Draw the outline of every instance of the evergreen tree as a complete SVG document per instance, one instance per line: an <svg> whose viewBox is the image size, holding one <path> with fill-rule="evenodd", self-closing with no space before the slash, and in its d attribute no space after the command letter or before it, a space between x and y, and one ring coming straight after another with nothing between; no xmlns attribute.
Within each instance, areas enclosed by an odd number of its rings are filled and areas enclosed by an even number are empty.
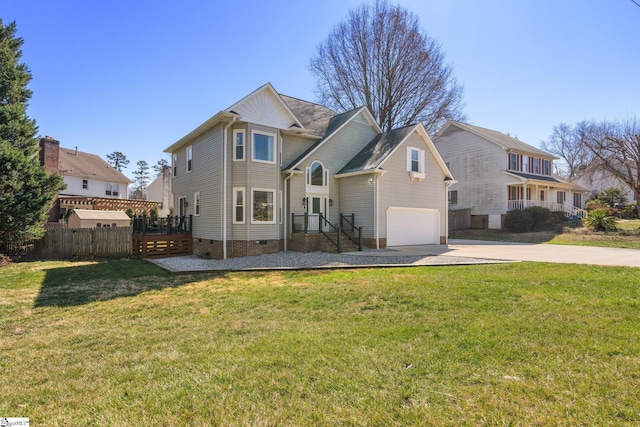
<svg viewBox="0 0 640 427"><path fill-rule="evenodd" d="M30 71L24 63L20 63L23 39L16 37L16 22L6 25L0 19L0 243L7 243L12 240L20 240L26 235L42 235L42 226L46 219L47 212L56 193L65 187L59 174L48 174L40 164L38 155L39 143L36 137L37 129L35 121L29 118L26 113L28 102L33 94L27 87L31 77Z"/></svg>
<svg viewBox="0 0 640 427"><path fill-rule="evenodd" d="M150 167L146 161L141 160L136 163L137 164L137 168L133 173L136 186L133 192L133 199L146 199L146 189L150 179L149 172Z"/></svg>
<svg viewBox="0 0 640 427"><path fill-rule="evenodd" d="M126 159L126 156L121 152L116 151L106 156L108 163L112 165L115 169L121 172L124 168L125 170L130 162L130 161Z"/></svg>

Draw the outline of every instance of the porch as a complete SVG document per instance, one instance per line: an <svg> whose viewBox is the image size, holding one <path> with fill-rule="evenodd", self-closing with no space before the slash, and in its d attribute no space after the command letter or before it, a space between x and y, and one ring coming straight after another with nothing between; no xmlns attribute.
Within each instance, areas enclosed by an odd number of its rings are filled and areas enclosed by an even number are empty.
<svg viewBox="0 0 640 427"><path fill-rule="evenodd" d="M319 247L324 251L328 251L335 248L339 254L340 252L354 250L362 251L362 228L355 225L355 214L348 215L340 214L339 220L338 224L333 224L321 213L309 213L299 214L291 213L291 220L292 240L304 242L299 250L303 252L310 252ZM324 237L325 244L318 246L318 238L306 237L295 237L301 235L320 235Z"/></svg>
<svg viewBox="0 0 640 427"><path fill-rule="evenodd" d="M567 218L573 219L574 218L585 219L587 215L587 211L585 210L565 202L560 203L549 201L529 200L517 199L515 200L508 200L508 210L519 210L534 206L538 206L546 208L553 212L563 212Z"/></svg>

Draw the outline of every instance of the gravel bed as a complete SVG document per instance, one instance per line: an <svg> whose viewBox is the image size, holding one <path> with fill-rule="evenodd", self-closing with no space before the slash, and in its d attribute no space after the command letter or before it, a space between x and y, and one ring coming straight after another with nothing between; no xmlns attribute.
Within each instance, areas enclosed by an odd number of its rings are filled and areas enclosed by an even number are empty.
<svg viewBox="0 0 640 427"><path fill-rule="evenodd" d="M274 254L233 258L222 260L204 259L194 256L187 256L158 259L150 261L172 272L226 271L295 269L318 269L372 266L407 266L430 265L458 265L495 263L504 262L494 260L436 255L407 255L389 256L388 254L376 256L369 253L365 256L321 252L305 253L287 251Z"/></svg>

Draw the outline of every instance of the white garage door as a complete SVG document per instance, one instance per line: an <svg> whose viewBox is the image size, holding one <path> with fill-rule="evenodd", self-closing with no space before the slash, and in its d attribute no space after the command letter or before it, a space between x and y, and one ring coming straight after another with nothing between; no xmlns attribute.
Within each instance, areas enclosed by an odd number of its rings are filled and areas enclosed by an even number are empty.
<svg viewBox="0 0 640 427"><path fill-rule="evenodd" d="M415 245L428 244L439 244L440 240L439 237L440 212L435 209L403 208L401 207L389 207L387 211L387 246Z"/></svg>

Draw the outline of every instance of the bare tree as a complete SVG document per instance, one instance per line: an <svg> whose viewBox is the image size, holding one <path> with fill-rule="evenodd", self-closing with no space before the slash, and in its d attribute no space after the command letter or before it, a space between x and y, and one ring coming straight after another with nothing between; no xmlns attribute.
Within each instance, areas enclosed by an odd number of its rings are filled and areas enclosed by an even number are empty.
<svg viewBox="0 0 640 427"><path fill-rule="evenodd" d="M612 176L629 187L633 193L636 200L640 200L640 121L635 117L630 117L623 121L617 122L603 122L594 127L591 133L587 135L584 142L585 146L593 155L593 163L607 172Z"/></svg>
<svg viewBox="0 0 640 427"><path fill-rule="evenodd" d="M584 121L577 124L573 127L564 123L554 126L552 134L547 141L542 141L541 148L545 151L558 157L561 161L558 165L557 173L570 181L582 176L586 172L591 162L592 155L584 143L586 136L591 134L594 130L593 123Z"/></svg>
<svg viewBox="0 0 640 427"><path fill-rule="evenodd" d="M399 6L389 5L386 0L377 0L371 5L365 4L350 12L346 20L336 26L310 61L310 69L317 79L316 90L320 102L334 109L344 111L366 105L382 129L387 130L421 121L429 133L434 133L448 120L467 120L462 110L463 87L456 82L451 66L444 63L444 55L438 42L421 31L418 19L413 13Z"/></svg>

